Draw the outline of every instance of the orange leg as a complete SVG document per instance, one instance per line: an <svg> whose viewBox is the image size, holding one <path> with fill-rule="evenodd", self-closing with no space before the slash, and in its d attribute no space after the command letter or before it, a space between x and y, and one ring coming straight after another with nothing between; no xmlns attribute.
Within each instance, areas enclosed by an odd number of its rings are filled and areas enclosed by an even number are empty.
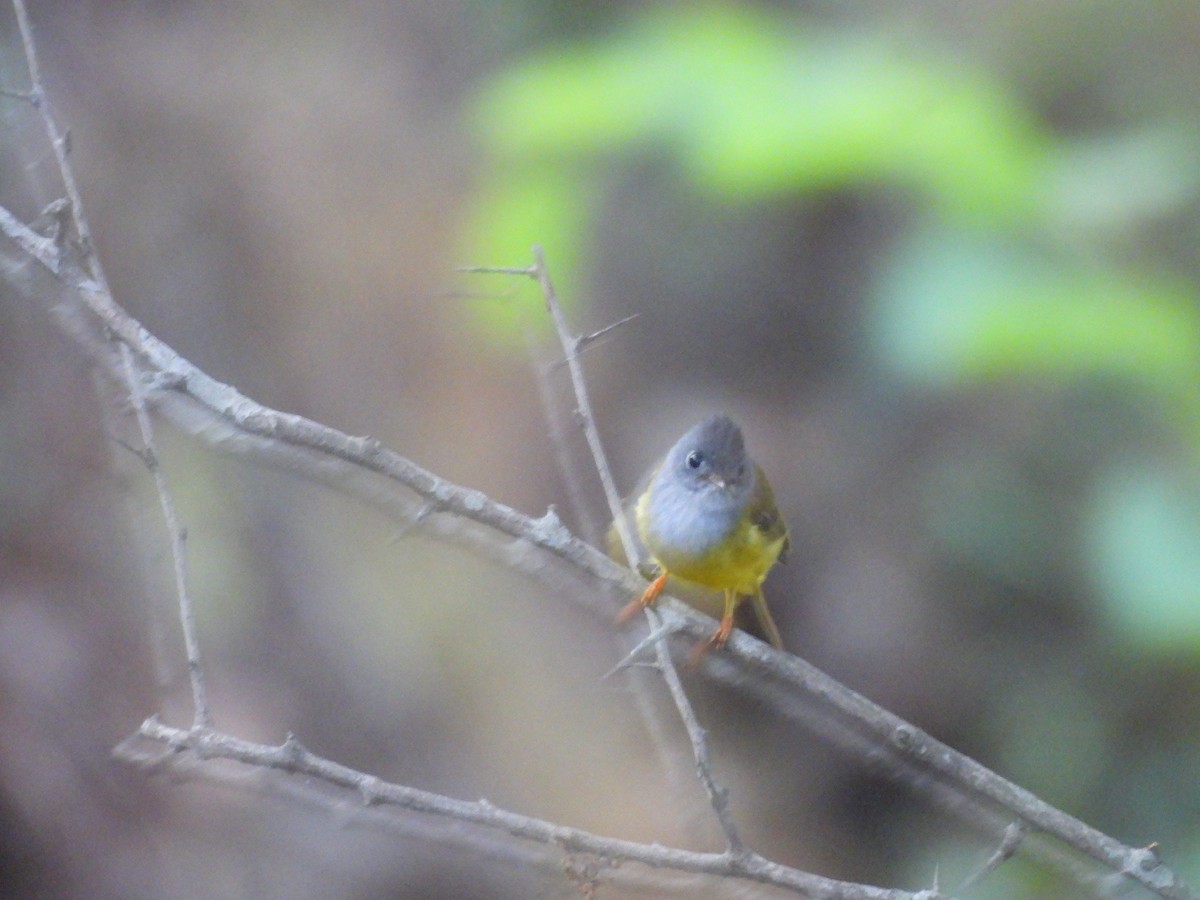
<svg viewBox="0 0 1200 900"><path fill-rule="evenodd" d="M732 634L734 613L739 602L736 592L726 589L723 616L717 629L708 641L697 645L693 650L689 658L689 667L696 667L710 649L721 650Z"/></svg>
<svg viewBox="0 0 1200 900"><path fill-rule="evenodd" d="M618 614L615 621L618 625L626 622L655 602L662 591L668 577L668 573L664 571L651 582L639 599L629 602Z"/></svg>
<svg viewBox="0 0 1200 900"><path fill-rule="evenodd" d="M723 616L717 630L708 642L715 649L720 650L727 641L733 629L733 618L739 599L735 591L726 589Z"/></svg>

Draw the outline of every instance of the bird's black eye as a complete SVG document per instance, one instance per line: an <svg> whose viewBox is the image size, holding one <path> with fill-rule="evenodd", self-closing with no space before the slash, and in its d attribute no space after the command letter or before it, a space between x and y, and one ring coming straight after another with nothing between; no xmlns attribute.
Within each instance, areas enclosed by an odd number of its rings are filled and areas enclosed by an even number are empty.
<svg viewBox="0 0 1200 900"><path fill-rule="evenodd" d="M702 464L704 460L703 454L698 451L691 451L686 458L686 463L690 469L698 469Z"/></svg>

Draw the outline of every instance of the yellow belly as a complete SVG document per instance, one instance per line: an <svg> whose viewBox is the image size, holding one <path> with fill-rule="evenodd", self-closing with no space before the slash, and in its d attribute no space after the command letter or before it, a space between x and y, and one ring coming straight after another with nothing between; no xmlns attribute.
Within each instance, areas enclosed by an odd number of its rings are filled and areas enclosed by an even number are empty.
<svg viewBox="0 0 1200 900"><path fill-rule="evenodd" d="M647 517L640 503L637 512L637 525L642 540L657 564L674 576L712 588L734 591L739 594L754 594L778 558L786 540L786 536L769 538L749 520L745 521L724 541L702 554L681 554L661 545L647 526Z"/></svg>

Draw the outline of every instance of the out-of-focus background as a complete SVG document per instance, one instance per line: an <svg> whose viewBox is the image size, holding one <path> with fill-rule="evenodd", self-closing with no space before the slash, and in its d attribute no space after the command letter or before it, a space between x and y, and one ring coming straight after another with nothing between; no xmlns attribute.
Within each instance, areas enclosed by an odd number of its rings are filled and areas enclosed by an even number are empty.
<svg viewBox="0 0 1200 900"><path fill-rule="evenodd" d="M538 516L550 505L592 540L607 519L559 366L540 399L536 371L559 356L534 285L454 274L457 265L527 265L538 242L580 332L639 316L583 356L599 426L624 491L694 420L723 409L738 418L792 528L792 556L766 587L789 649L1072 814L1134 846L1158 841L1169 864L1200 882L1200 90L1200 7L1188 2L899 2L890 4L518 2L224 4L31 2L50 95L64 124L98 248L119 303L205 371L264 403L382 441L443 476ZM624 684L599 678L621 655L610 628L533 582L294 477L220 456L163 426L158 438L189 536L191 574L218 727L272 742L293 730L313 751L393 780L621 837L707 849L720 847L697 786L667 778ZM148 474L108 433L84 360L31 304L8 292L0 306L0 892L7 896L577 896L568 875L531 885L501 865L342 822L268 797L143 780L109 761L109 749L160 705L175 725L190 721L182 648L171 618L170 556ZM776 860L827 875L909 889L958 883L995 845L800 728L692 678L689 683L747 843ZM0 202L29 221L62 191L29 105L0 98ZM1075 897L1079 888L1018 858L963 895L974 898ZM11 11L0 11L0 86L27 87ZM563 469L546 410L569 435ZM682 733L663 706L664 729L686 762ZM167 700L156 699L155 671L170 675ZM156 659L152 609L166 631Z"/></svg>

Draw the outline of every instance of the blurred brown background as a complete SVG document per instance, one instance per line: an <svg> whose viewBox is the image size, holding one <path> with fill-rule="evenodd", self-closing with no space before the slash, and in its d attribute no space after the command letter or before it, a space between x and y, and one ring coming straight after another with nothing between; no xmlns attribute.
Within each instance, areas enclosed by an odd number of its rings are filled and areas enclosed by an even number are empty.
<svg viewBox="0 0 1200 900"><path fill-rule="evenodd" d="M581 332L640 315L584 357L599 425L624 491L693 421L719 410L738 418L792 528L793 557L767 584L788 648L886 707L1129 845L1161 841L1168 863L1200 881L1200 636L1197 438L1197 114L1200 14L1192 4L1038 3L824 5L530 2L506 3L32 3L48 89L65 126L95 239L118 302L193 363L262 403L381 441L441 475L537 516L550 505L591 538L607 516L572 418L565 369L550 372L553 412L571 437L564 477L534 375L559 355L532 287L454 275L457 265L525 265L540 242ZM419 534L324 488L215 454L164 426L158 437L184 522L217 726L244 737L278 743L290 729L315 752L392 780L616 836L712 850L720 846L697 784L671 785L622 683L598 680L621 655L608 623L591 619L546 587ZM109 760L109 749L160 706L175 725L191 719L178 629L164 636L167 700L157 701L150 609L172 611L169 551L149 476L107 432L85 361L33 306L5 292L0 324L0 893L13 896L575 896L568 877L527 880L501 866L256 794L145 781ZM940 867L944 889L986 857L992 845L802 730L696 679L688 682L747 842L767 857L826 875L916 890ZM0 100L0 202L28 221L61 192L35 116L21 101ZM1017 861L964 896L1054 898L1078 889ZM3 86L26 87L14 19L0 12ZM684 738L665 705L660 711L687 769ZM588 508L572 509L565 477L573 478Z"/></svg>

